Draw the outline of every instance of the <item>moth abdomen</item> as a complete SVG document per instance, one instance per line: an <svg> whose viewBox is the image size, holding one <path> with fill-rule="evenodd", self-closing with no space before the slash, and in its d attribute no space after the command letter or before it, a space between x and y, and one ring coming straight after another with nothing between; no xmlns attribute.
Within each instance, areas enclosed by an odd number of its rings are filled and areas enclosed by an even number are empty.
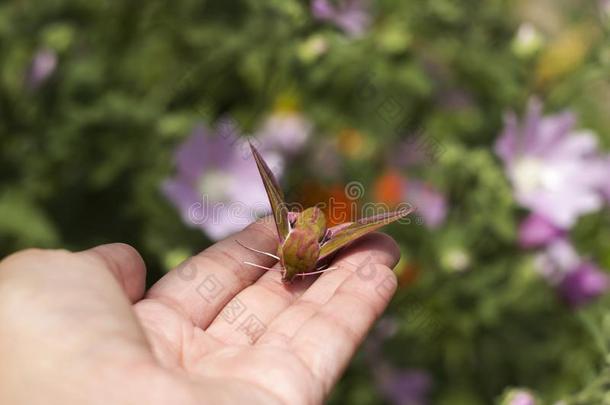
<svg viewBox="0 0 610 405"><path fill-rule="evenodd" d="M286 271L284 278L290 280L299 273L303 273L308 272L315 268L316 263L319 256L320 248L316 234L309 232L305 229L296 228L292 230L280 248L280 255L282 263Z"/></svg>

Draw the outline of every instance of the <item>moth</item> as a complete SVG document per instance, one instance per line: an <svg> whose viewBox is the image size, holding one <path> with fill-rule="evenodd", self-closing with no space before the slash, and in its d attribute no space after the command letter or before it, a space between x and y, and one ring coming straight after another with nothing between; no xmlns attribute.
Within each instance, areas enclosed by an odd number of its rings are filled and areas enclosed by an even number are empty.
<svg viewBox="0 0 610 405"><path fill-rule="evenodd" d="M238 242L242 246L252 251L272 257L279 261L280 269L269 268L250 262L243 263L263 269L281 271L283 283L289 283L297 276L306 276L318 274L334 269L326 264L335 253L361 237L388 224L405 217L412 212L411 208L362 218L354 222L350 222L327 228L327 222L324 213L320 208L315 206L306 209L301 212L290 212L284 200L284 196L275 177L256 148L250 142L250 148L269 200L279 239L277 254L262 251L248 247Z"/></svg>

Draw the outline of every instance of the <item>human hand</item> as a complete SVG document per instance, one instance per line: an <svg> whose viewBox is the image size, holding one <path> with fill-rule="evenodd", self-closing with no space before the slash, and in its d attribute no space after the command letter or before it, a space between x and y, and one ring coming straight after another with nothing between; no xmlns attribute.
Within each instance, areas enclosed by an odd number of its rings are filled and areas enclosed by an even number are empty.
<svg viewBox="0 0 610 405"><path fill-rule="evenodd" d="M277 238L272 222L268 219L251 225L241 232L210 247L166 275L145 293L145 267L139 253L125 244L104 245L82 252L27 250L9 256L0 263L0 404L140 403L161 404L243 403L260 404L317 404L322 402L339 378L367 331L385 308L396 288L396 279L390 268L396 264L400 253L392 239L382 234L371 234L341 251L331 265L339 268L317 277L300 278L288 285L281 284L279 272L267 272L242 264L249 261L265 266L273 266L273 259L243 249L235 240L264 251L276 252Z"/></svg>

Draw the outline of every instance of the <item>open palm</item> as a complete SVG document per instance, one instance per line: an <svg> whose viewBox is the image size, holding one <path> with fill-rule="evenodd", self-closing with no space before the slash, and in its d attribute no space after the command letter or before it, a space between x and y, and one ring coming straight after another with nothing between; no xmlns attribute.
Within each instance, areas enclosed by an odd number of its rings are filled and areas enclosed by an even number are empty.
<svg viewBox="0 0 610 405"><path fill-rule="evenodd" d="M5 366L0 368L0 403L54 403L80 403L84 397L90 403L213 403L310 404L321 403L340 376L367 331L386 306L395 289L396 280L391 270L398 258L396 244L382 233L369 235L341 252L331 265L339 268L319 276L300 279L289 285L281 284L280 274L244 266L244 260L271 267L274 259L245 250L235 240L260 250L274 252L277 248L277 236L270 220L258 222L186 261L144 293L145 267L140 257L130 246L118 244L105 245L80 253L57 251L27 251L10 256L0 264L0 354ZM37 390L23 390L22 380L37 384ZM2 371L9 364L11 373Z"/></svg>

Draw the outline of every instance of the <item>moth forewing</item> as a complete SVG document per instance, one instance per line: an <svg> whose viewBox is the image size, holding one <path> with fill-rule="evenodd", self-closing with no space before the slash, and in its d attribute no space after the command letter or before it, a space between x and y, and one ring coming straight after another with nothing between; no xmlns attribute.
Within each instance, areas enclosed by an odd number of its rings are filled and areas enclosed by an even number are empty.
<svg viewBox="0 0 610 405"><path fill-rule="evenodd" d="M256 148L250 142L249 144L256 164L269 200L276 225L280 242L284 241L290 230L288 215L288 210L284 198L284 196L274 175Z"/></svg>
<svg viewBox="0 0 610 405"><path fill-rule="evenodd" d="M413 211L412 208L363 218L339 230L331 236L329 240L322 245L320 251L319 261L323 260L341 248L346 246L361 237L382 227L405 217Z"/></svg>
<svg viewBox="0 0 610 405"><path fill-rule="evenodd" d="M300 274L301 276L318 274L335 268L323 268L331 259L332 254L363 236L399 219L403 218L413 211L412 209L397 211L363 218L353 223L342 224L326 230L326 220L321 210L317 207L311 207L300 213L289 212L285 203L283 194L275 177L255 147L250 142L250 147L270 203L278 233L279 243L277 255L248 248L253 251L270 256L278 258L282 266L282 281L289 282ZM245 263L259 268L270 269L251 262Z"/></svg>

